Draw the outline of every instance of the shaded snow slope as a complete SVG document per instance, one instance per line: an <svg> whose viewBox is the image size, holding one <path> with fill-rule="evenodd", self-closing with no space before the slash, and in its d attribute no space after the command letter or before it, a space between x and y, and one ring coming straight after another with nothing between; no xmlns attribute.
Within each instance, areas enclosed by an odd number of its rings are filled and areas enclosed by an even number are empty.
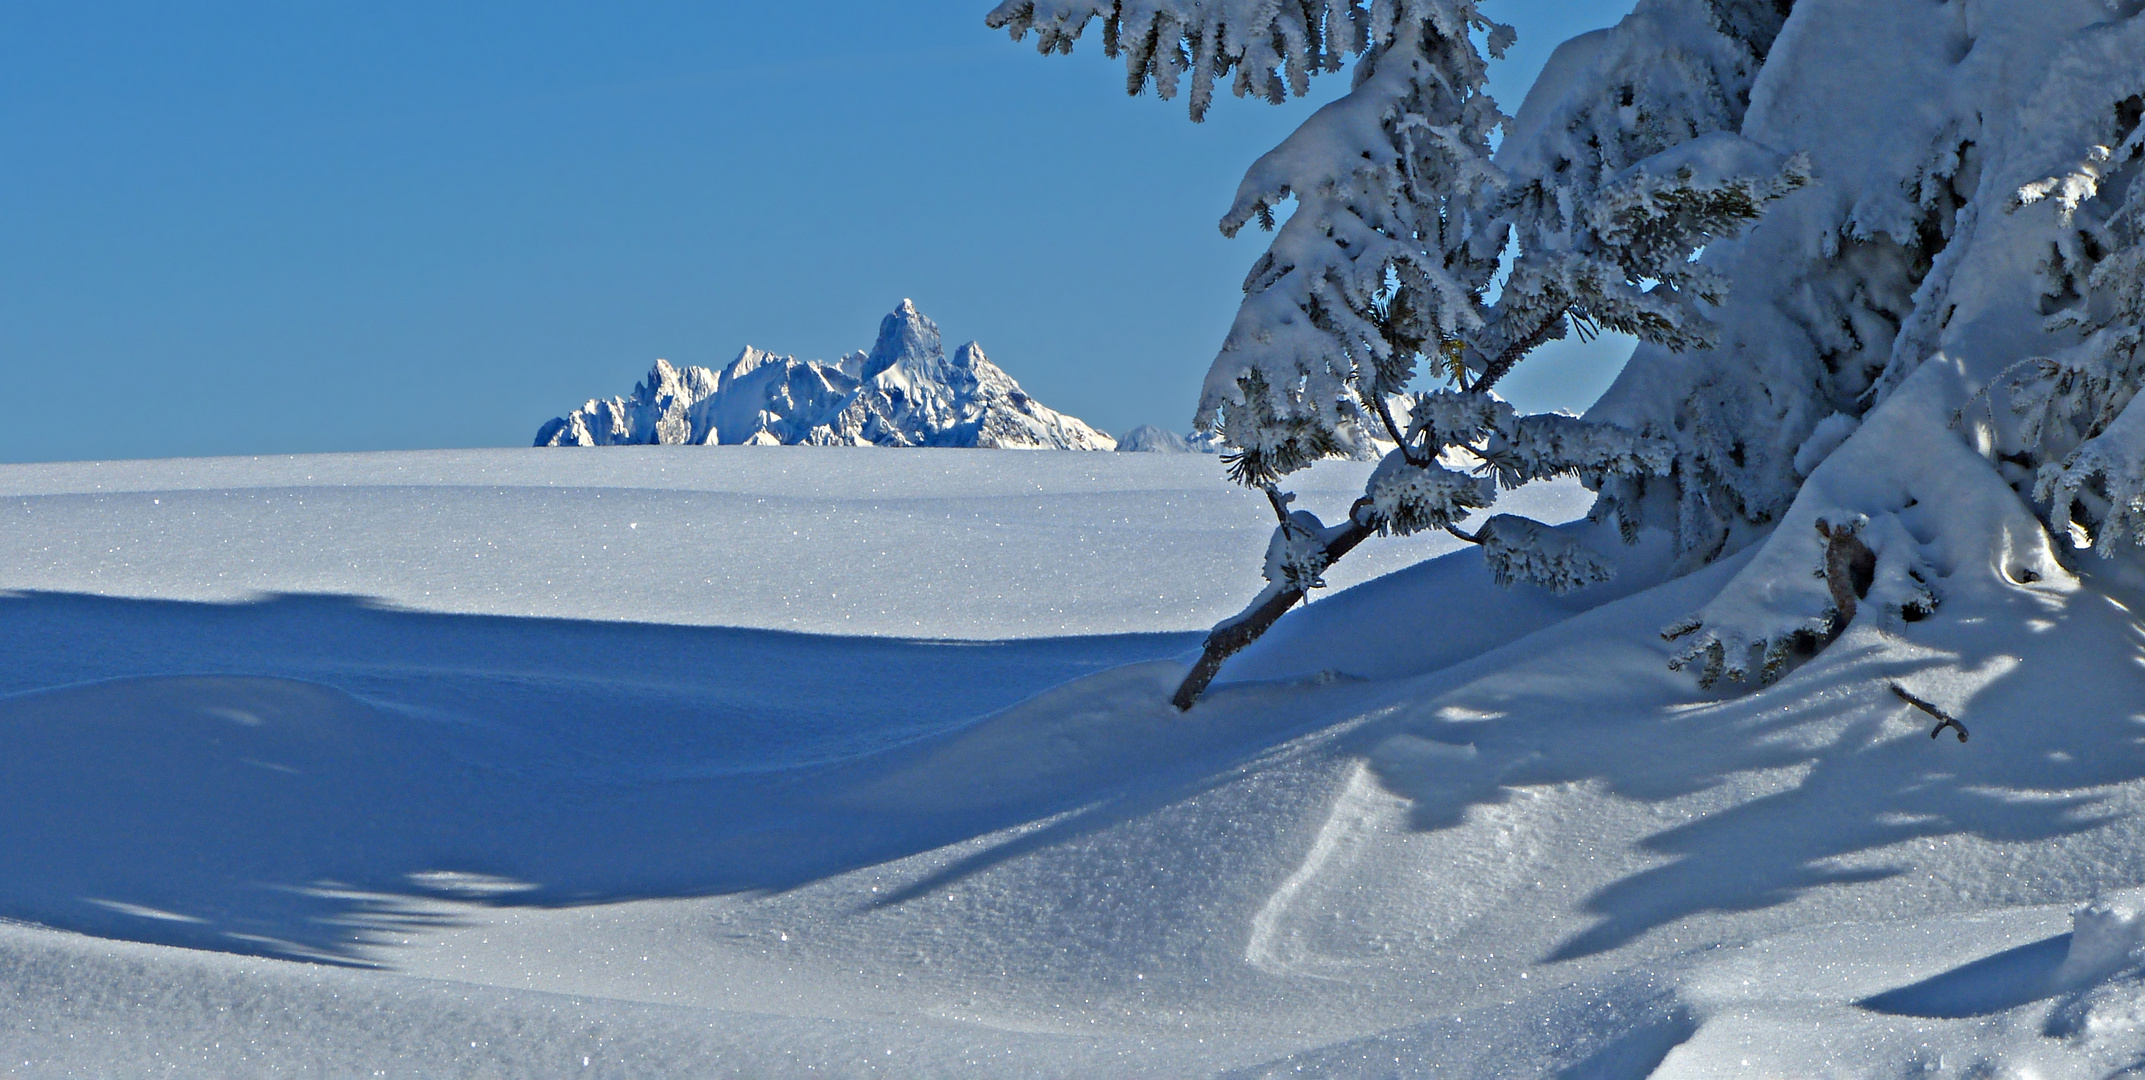
<svg viewBox="0 0 2145 1080"><path fill-rule="evenodd" d="M937 326L906 299L883 320L874 348L831 363L773 355L748 346L720 375L701 366L680 369L661 359L630 396L590 401L580 409L545 423L536 435L536 446L594 446L631 444L860 445L1033 449L1111 450L1115 441L1083 422L1040 405L971 341L946 357Z"/></svg>
<svg viewBox="0 0 2145 1080"><path fill-rule="evenodd" d="M407 537L487 516L523 560L615 542L559 523L605 519L629 491L708 501L793 496L754 511L799 529L892 489L969 495L1033 563L1078 566L1083 534L1042 530L1036 504L1085 515L1112 499L1124 531L1155 533L1195 496L1179 455L870 455L890 471L861 476L840 450L699 452L655 449L608 456L512 452L6 468L10 588L0 603L0 861L0 1058L25 1075L469 1074L639 1076L2108 1076L2145 1056L2145 857L2144 628L2125 586L2058 575L2019 585L1978 564L1954 567L1954 602L1914 625L1869 621L1762 693L1724 698L1667 669L1658 628L1711 597L1738 564L1659 584L1660 537L1621 551L1624 578L1590 597L1473 588L1480 561L1465 552L1326 598L1288 617L1187 715L1165 705L1194 635L1130 602L1147 562L1031 587L1093 589L1119 612L1078 630L951 642L955 625L1029 626L981 601L842 637L839 605L797 609L811 633L631 619L633 605L692 610L631 546L590 574L622 590L603 620L532 616L513 583L469 562L423 564ZM96 596L83 586L162 550L270 579L342 566L418 566L373 580L450 585L461 610L294 596L240 603L169 572ZM935 566L964 526L942 519L862 546L820 545L818 560ZM1204 587L1248 596L1249 533L1178 533L1150 550L1212 546ZM1972 741L1941 738L1883 687L1892 678L1965 718ZM229 512L176 532L157 499L227 491ZM297 530L296 506L333 492L364 500ZM974 460L1102 463L1100 471L999 472ZM308 536L306 558L280 562L260 532ZM551 493L534 511L489 501L498 490ZM593 471L537 477L567 457ZM686 459L736 467L679 476Z"/></svg>

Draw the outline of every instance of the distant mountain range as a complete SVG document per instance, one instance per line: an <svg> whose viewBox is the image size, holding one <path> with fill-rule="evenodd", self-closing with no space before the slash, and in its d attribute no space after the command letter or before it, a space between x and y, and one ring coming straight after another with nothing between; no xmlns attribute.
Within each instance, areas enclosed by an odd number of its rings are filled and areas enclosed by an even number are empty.
<svg viewBox="0 0 2145 1080"><path fill-rule="evenodd" d="M1220 437L1212 433L1200 433L1187 436L1152 425L1140 425L1127 432L1116 441L1119 452L1156 452L1179 453L1187 452L1217 454L1223 449Z"/></svg>
<svg viewBox="0 0 2145 1080"><path fill-rule="evenodd" d="M947 358L937 326L906 299L883 320L874 348L831 363L770 354L749 346L719 374L705 367L679 368L662 359L629 396L595 401L541 426L536 446L589 446L638 444L857 445L1112 450L1118 445L1107 433L1037 403L972 341Z"/></svg>

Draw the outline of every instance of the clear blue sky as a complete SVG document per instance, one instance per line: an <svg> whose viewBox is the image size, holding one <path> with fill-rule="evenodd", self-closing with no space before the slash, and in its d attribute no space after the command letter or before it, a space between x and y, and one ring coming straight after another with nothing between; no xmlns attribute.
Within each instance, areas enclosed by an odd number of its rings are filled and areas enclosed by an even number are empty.
<svg viewBox="0 0 2145 1080"><path fill-rule="evenodd" d="M1092 35L1072 57L1041 57L981 24L989 0L888 3L76 3L14 0L0 10L0 393L0 461L526 444L540 423L587 398L625 392L655 357L717 366L746 344L818 358L869 345L880 316L907 295L955 341L975 339L1043 402L1116 432L1147 421L1181 429L1263 233L1225 242L1214 227L1244 168L1346 79L1328 78L1324 96L1280 108L1227 98L1196 126L1178 102L1124 96L1122 71ZM1523 37L1494 88L1508 112L1557 41L1621 17L1630 0L1487 0ZM1507 385L1522 404L1584 406L1622 357L1598 347L1530 361Z"/></svg>

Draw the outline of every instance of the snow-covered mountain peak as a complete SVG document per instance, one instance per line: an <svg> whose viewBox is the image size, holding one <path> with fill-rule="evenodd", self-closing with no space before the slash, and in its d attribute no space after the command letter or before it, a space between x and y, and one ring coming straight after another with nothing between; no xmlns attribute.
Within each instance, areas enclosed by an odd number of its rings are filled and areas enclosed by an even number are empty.
<svg viewBox="0 0 2145 1080"><path fill-rule="evenodd" d="M863 370L870 372L849 402L828 425L834 442L884 445L1114 450L1116 441L1083 422L1048 409L1032 399L1013 378L987 359L979 344L969 341L950 359L943 354L935 325L906 306L883 321L880 344ZM884 347L890 339L898 342L891 358Z"/></svg>
<svg viewBox="0 0 2145 1080"><path fill-rule="evenodd" d="M873 349L849 353L838 362L804 361L747 346L719 375L704 367L679 368L662 359L629 397L587 402L581 409L543 425L537 445L692 444L784 444L930 446L1109 450L1116 445L1107 434L1038 404L973 341L947 357L937 325L906 299L883 319Z"/></svg>
<svg viewBox="0 0 2145 1080"><path fill-rule="evenodd" d="M744 378L768 363L786 361L793 358L778 356L747 344L740 353L722 372L717 389L731 381Z"/></svg>
<svg viewBox="0 0 2145 1080"><path fill-rule="evenodd" d="M861 378L870 379L889 368L906 361L914 365L945 360L940 332L934 321L921 314L910 299L904 298L896 308L882 319L877 339L862 368Z"/></svg>
<svg viewBox="0 0 2145 1080"><path fill-rule="evenodd" d="M635 386L635 396L650 399L662 397L678 398L689 402L701 399L717 391L717 379L708 369L701 367L678 368L667 360L659 357L647 378Z"/></svg>

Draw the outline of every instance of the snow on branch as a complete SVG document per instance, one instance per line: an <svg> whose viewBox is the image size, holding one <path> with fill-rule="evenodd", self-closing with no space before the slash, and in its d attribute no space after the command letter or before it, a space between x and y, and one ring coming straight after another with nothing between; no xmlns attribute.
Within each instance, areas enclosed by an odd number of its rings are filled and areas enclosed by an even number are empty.
<svg viewBox="0 0 2145 1080"><path fill-rule="evenodd" d="M1808 161L1774 152L1734 134L1758 55L1779 27L1779 13L1756 1L1649 0L1610 33L1588 81L1511 123L1484 92L1487 62L1468 31L1485 30L1493 54L1503 34L1466 0L1393 6L1398 22L1375 26L1349 95L1324 107L1249 170L1221 227L1232 236L1249 221L1273 228L1278 205L1293 197L1298 206L1246 277L1244 301L1204 384L1195 426L1223 431L1252 464L1238 479L1261 484L1308 462L1352 415L1343 403L1352 395L1372 409L1410 383L1427 357L1465 390L1488 389L1531 350L1570 331L1607 327L1680 350L1710 344L1715 332L1694 304L1721 299L1725 283L1690 257L1707 243L1739 233L1769 203L1808 181ZM1506 243L1516 238L1520 252L1494 306L1488 300ZM1503 149L1491 156L1488 137L1502 123L1510 129Z"/></svg>
<svg viewBox="0 0 2145 1080"><path fill-rule="evenodd" d="M1232 480L1250 486L1270 484L1282 476L1342 452L1344 442L1341 431L1346 397L1342 384L1327 371L1322 379L1305 372L1278 389L1269 387L1264 371L1250 370L1239 377L1242 405L1224 417L1220 430L1229 449L1221 455Z"/></svg>
<svg viewBox="0 0 2145 1080"><path fill-rule="evenodd" d="M2145 188L2130 180L2124 201L2106 210L2099 202L2112 177L2145 156L2145 102L2134 95L2111 111L2117 127L2106 143L2094 143L2068 170L2021 186L2006 209L2014 211L2045 201L2054 204L2056 223L2054 250L2044 267L2043 296L2068 302L2045 320L2048 332L2085 331L2084 339L2075 346L2015 363L1974 397L1996 414L1999 400L2012 423L2007 431L1994 432L1990 452L2018 488L2031 480L2031 498L2043 507L2049 529L2109 557L2126 535L2145 545L2145 416L2135 402L2145 375Z"/></svg>
<svg viewBox="0 0 2145 1080"><path fill-rule="evenodd" d="M1407 438L1431 446L1475 446L1495 433L1510 428L1518 417L1515 410L1503 400L1488 392L1464 392L1442 389L1413 397L1409 411L1410 425Z"/></svg>
<svg viewBox="0 0 2145 1080"><path fill-rule="evenodd" d="M1675 461L1675 446L1667 440L1642 435L1620 426L1561 414L1536 414L1514 417L1493 433L1479 454L1504 489L1515 488L1528 482L1570 475L1579 477L1597 487L1607 476L1668 475Z"/></svg>
<svg viewBox="0 0 2145 1080"><path fill-rule="evenodd" d="M1680 351L1713 345L1717 333L1692 300L1720 303L1726 291L1726 281L1691 257L1714 240L1736 236L1761 215L1766 205L1809 183L1811 166L1805 155L1779 155L1729 131L1713 131L1688 139L1589 186L1581 177L1559 177L1551 192L1540 178L1520 192L1509 213L1522 247L1498 302L1485 318L1486 328L1472 345L1469 365L1491 383L1540 339L1561 337L1565 317L1616 330Z"/></svg>
<svg viewBox="0 0 2145 1080"><path fill-rule="evenodd" d="M2080 205L2098 196L2103 182L2132 159L2145 152L2145 125L2133 129L2116 142L2115 148L2100 143L2089 147L2086 156L2071 171L2044 178L2022 186L2014 197L2012 208L2027 206L2046 200L2055 202L2061 224L2070 225Z"/></svg>
<svg viewBox="0 0 2145 1080"><path fill-rule="evenodd" d="M2110 556L2123 536L2131 536L2135 545L2145 545L2145 412L2134 396L2120 414L2102 430L2058 461L2042 466L2036 475L2035 498L2048 504L2048 522L2066 530L2081 516L2092 525L2087 531L2099 555Z"/></svg>
<svg viewBox="0 0 2145 1080"><path fill-rule="evenodd" d="M1445 0L1146 0L1004 0L985 17L988 26L1007 31L1017 41L1033 30L1041 53L1068 53L1090 23L1101 20L1105 55L1125 61L1128 93L1138 94L1151 85L1162 99L1177 95L1182 77L1190 76L1189 108L1193 120L1201 119L1211 104L1215 80L1230 77L1232 94L1279 103L1291 95L1305 96L1312 75L1340 71L1346 58L1386 44L1398 30L1427 22L1456 37L1479 25L1491 33L1493 51L1501 51L1511 30L1473 19L1472 4Z"/></svg>
<svg viewBox="0 0 2145 1080"><path fill-rule="evenodd" d="M1432 463L1418 464L1409 460L1404 451L1396 450L1385 457L1366 484L1365 496L1371 504L1361 516L1385 535L1402 535L1447 528L1493 502L1494 494L1482 480Z"/></svg>
<svg viewBox="0 0 2145 1080"><path fill-rule="evenodd" d="M1584 212L1602 249L1613 252L1628 278L1682 282L1701 269L1688 260L1691 253L1714 239L1733 236L1758 217L1765 205L1808 183L1812 172L1807 155L1782 156L1731 132L1717 131L1697 136L1635 164L1602 184Z"/></svg>
<svg viewBox="0 0 2145 1080"><path fill-rule="evenodd" d="M1271 536L1262 571L1264 578L1274 585L1304 593L1324 587L1323 572L1330 563L1325 526L1317 516L1307 511L1294 511L1279 524Z"/></svg>
<svg viewBox="0 0 2145 1080"><path fill-rule="evenodd" d="M1493 516L1480 531L1484 561L1496 582L1504 587L1520 581L1540 586L1561 595L1588 585L1609 580L1614 576L1613 567L1601 557L1550 525L1517 515L1501 514Z"/></svg>
<svg viewBox="0 0 2145 1080"><path fill-rule="evenodd" d="M1489 138L1502 116L1483 91L1487 63L1466 31L1486 24L1468 1L1439 0L1420 23L1404 25L1363 58L1352 93L1322 108L1250 170L1221 228L1231 234L1251 219L1271 226L1274 206L1292 196L1299 206L1246 277L1244 301L1206 379L1194 424L1203 428L1222 426L1234 443L1242 413L1296 427L1332 427L1343 417L1326 406L1352 393L1370 401L1405 388L1421 354L1477 327L1501 243L1483 233L1485 203L1505 182L1490 160ZM1249 395L1255 387L1269 395L1263 403Z"/></svg>

